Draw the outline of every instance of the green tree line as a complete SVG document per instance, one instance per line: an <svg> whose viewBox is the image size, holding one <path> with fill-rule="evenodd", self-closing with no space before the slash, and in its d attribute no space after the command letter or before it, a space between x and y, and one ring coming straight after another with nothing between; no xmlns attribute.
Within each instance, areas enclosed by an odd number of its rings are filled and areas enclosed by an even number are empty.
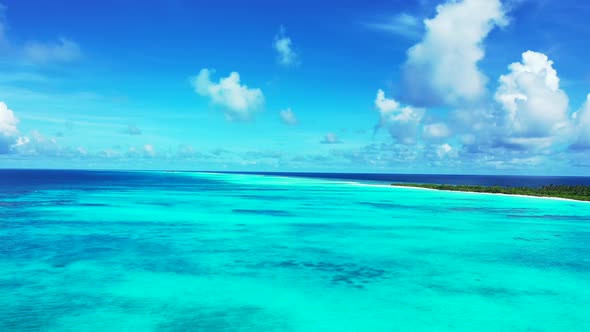
<svg viewBox="0 0 590 332"><path fill-rule="evenodd" d="M538 187L515 187L493 186L461 185L431 184L421 184L395 183L394 186L411 187L426 188L430 189L456 191L468 192L491 193L518 195L526 195L530 196L549 197L565 198L584 201L590 201L590 186L582 185L549 185Z"/></svg>

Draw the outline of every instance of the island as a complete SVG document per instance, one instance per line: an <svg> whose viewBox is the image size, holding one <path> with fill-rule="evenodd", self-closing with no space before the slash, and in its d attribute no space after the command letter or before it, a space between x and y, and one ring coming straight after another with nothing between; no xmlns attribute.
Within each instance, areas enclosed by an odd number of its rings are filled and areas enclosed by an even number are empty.
<svg viewBox="0 0 590 332"><path fill-rule="evenodd" d="M582 201L590 201L590 186L582 185L549 185L538 187L516 187L494 186L464 185L432 184L400 183L395 183L391 186L404 187L419 188L437 190L453 191L498 194L517 195L526 196L547 197L567 199Z"/></svg>

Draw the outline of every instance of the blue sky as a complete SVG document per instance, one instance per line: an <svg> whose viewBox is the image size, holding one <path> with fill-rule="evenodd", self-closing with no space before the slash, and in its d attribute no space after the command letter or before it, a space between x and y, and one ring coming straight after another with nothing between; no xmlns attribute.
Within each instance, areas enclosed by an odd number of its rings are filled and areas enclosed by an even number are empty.
<svg viewBox="0 0 590 332"><path fill-rule="evenodd" d="M585 24L590 5L576 1L490 0L342 1L338 3L311 1L140 1L66 1L0 0L0 167L304 171L527 174L588 174L590 159L590 68L586 60L585 42L590 38L590 28Z"/></svg>

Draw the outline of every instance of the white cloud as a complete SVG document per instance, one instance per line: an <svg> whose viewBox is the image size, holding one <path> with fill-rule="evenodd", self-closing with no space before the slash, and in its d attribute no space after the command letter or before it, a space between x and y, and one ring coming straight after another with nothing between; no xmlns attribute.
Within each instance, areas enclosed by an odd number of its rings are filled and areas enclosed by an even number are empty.
<svg viewBox="0 0 590 332"><path fill-rule="evenodd" d="M384 91L379 89L375 101L375 105L380 114L380 122L377 128L386 128L390 134L398 143L407 144L412 144L416 143L418 134L418 128L425 111L420 108L416 108L409 106L402 107L398 102L393 99L386 98Z"/></svg>
<svg viewBox="0 0 590 332"><path fill-rule="evenodd" d="M143 151L144 157L152 158L156 156L156 152L152 144L147 144L145 146L144 144Z"/></svg>
<svg viewBox="0 0 590 332"><path fill-rule="evenodd" d="M445 123L439 122L441 123L436 123L424 125L423 130L423 137L427 139L438 140L447 138L451 136L451 132L447 125Z"/></svg>
<svg viewBox="0 0 590 332"><path fill-rule="evenodd" d="M439 158L443 158L451 155L453 151L453 149L448 143L444 143L446 144L439 145L436 150L436 153Z"/></svg>
<svg viewBox="0 0 590 332"><path fill-rule="evenodd" d="M342 143L339 138L335 133L329 133L319 142L322 144L338 144Z"/></svg>
<svg viewBox="0 0 590 332"><path fill-rule="evenodd" d="M522 53L522 61L509 65L510 72L500 77L498 88L489 104L476 107L465 107L453 112L453 121L447 125L452 126L452 132L457 135L463 147L463 158L469 155L496 161L501 160L505 161L523 157L548 156L556 153L572 143L575 132L572 119L569 115L569 102L567 94L560 89L560 80L551 60L544 54L529 51ZM572 148L580 148L580 144L572 144Z"/></svg>
<svg viewBox="0 0 590 332"><path fill-rule="evenodd" d="M231 72L229 76L220 79L218 83L212 82L210 77L212 72L208 69L202 69L197 76L193 77L191 82L196 91L199 95L207 97L211 99L212 103L223 107L224 114L229 121L242 121L251 119L256 111L260 110L264 103L264 96L261 90L257 88L250 88L240 83L240 75L236 72Z"/></svg>
<svg viewBox="0 0 590 332"><path fill-rule="evenodd" d="M280 115L281 121L285 124L290 125L294 125L298 124L298 121L295 115L292 111L291 108L287 108L287 109L280 111Z"/></svg>
<svg viewBox="0 0 590 332"><path fill-rule="evenodd" d="M153 158L157 156L157 152L152 144L146 144L142 147L138 147L134 146L129 147L129 148L125 154L125 157L130 159L141 158ZM121 155L115 151L103 150L103 156L108 158L113 157L118 157Z"/></svg>
<svg viewBox="0 0 590 332"><path fill-rule="evenodd" d="M3 102L0 102L0 134L6 136L14 136L18 134L18 130L17 126L19 122L18 118L15 115L13 111L9 109L7 105Z"/></svg>
<svg viewBox="0 0 590 332"><path fill-rule="evenodd" d="M19 119L15 115L13 111L8 108L8 107L4 102L0 102L0 154L5 154L10 152L12 146L15 142L17 138L18 132L18 127Z"/></svg>
<svg viewBox="0 0 590 332"><path fill-rule="evenodd" d="M30 61L38 63L59 62L70 62L79 59L81 56L81 50L77 43L65 38L61 38L54 42L47 42L43 43L34 41L32 42L28 42L24 47L24 54Z"/></svg>
<svg viewBox="0 0 590 332"><path fill-rule="evenodd" d="M542 53L528 51L522 54L522 62L513 63L509 66L510 74L502 75L499 80L500 84L495 95L496 100L502 108L506 117L506 128L510 137L523 139L548 138L562 133L568 128L569 122L567 113L569 100L567 94L559 88L559 79L551 61Z"/></svg>
<svg viewBox="0 0 590 332"><path fill-rule="evenodd" d="M47 156L55 156L64 155L67 151L66 151L60 147L55 137L47 137L36 130L32 130L28 136L24 136L18 137L17 141L12 147L13 151L21 155L36 156L40 155Z"/></svg>
<svg viewBox="0 0 590 332"><path fill-rule="evenodd" d="M585 150L590 149L590 94L588 94L587 99L583 107L579 111L575 113L574 119L575 123L575 131L576 137L574 142L571 148L578 150Z"/></svg>
<svg viewBox="0 0 590 332"><path fill-rule="evenodd" d="M278 54L278 62L282 65L288 66L295 65L299 64L299 56L294 50L292 45L292 41L290 37L286 36L286 29L281 25L279 33L275 37L273 44L273 48L275 49Z"/></svg>
<svg viewBox="0 0 590 332"><path fill-rule="evenodd" d="M26 136L22 136L18 137L14 145L13 144L13 148L19 148L28 144L31 142L30 138Z"/></svg>
<svg viewBox="0 0 590 332"><path fill-rule="evenodd" d="M443 4L438 6L436 18L424 20L426 32L421 42L408 49L408 59L404 66L404 96L411 104L419 106L431 106L445 104L454 105L465 101L469 102L476 101L484 95L487 78L478 68L478 64L484 57L483 41L492 29L497 26L503 26L508 23L500 0L472 0L454 1L450 0Z"/></svg>
<svg viewBox="0 0 590 332"><path fill-rule="evenodd" d="M407 38L416 39L421 35L423 27L423 22L415 16L410 15L406 13L400 13L389 19L385 21L364 23L365 26L371 29L387 32L402 36Z"/></svg>

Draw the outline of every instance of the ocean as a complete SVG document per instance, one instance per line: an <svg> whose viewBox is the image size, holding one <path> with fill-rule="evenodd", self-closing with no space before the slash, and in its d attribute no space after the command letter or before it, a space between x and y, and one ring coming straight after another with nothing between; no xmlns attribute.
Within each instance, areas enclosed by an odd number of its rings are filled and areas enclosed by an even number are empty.
<svg viewBox="0 0 590 332"><path fill-rule="evenodd" d="M245 174L275 176L300 177L307 178L330 179L340 180L359 181L366 183L379 183L383 184L404 183L463 185L500 186L511 187L539 187L547 185L586 185L590 186L590 177L574 176L525 176L503 175L474 175L434 174L391 174L369 173L316 173L294 172L219 172L223 174Z"/></svg>
<svg viewBox="0 0 590 332"><path fill-rule="evenodd" d="M0 331L504 331L590 331L590 203L550 199L389 187L389 182L405 182L500 185L589 184L588 178L559 178L411 175L257 174L170 172L0 170Z"/></svg>

